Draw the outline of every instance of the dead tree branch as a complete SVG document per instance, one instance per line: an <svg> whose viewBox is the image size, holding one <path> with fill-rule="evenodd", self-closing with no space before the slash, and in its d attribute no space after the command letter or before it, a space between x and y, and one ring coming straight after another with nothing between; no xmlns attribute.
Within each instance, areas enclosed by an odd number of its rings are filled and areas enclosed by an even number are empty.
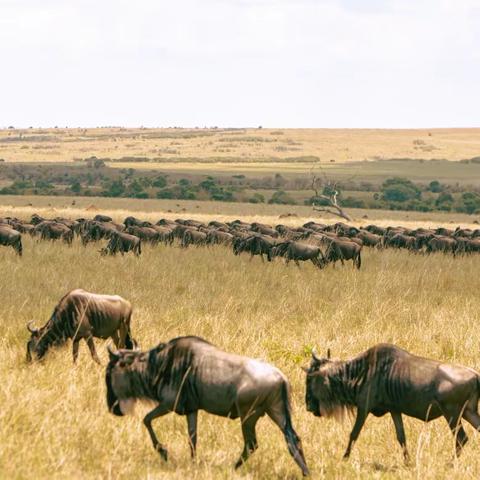
<svg viewBox="0 0 480 480"><path fill-rule="evenodd" d="M324 172L322 172L323 176L323 180L318 177L312 170L311 174L312 178L311 188L315 194L314 198L324 200L328 203L326 206L315 205L315 199L312 204L313 211L324 212L344 219L348 221L352 220L346 211L338 204L338 200L337 198L339 193L337 187L337 183L329 180ZM322 186L323 188L322 192L327 192L327 194L318 192Z"/></svg>

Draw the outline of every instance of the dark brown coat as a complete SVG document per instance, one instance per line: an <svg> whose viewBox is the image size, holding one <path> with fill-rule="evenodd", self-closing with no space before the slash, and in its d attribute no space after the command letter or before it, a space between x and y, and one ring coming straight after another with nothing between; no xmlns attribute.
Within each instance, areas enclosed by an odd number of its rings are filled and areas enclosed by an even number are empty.
<svg viewBox="0 0 480 480"><path fill-rule="evenodd" d="M426 421L430 421L443 416L447 421L455 436L458 454L467 440L467 436L461 424L462 417L479 431L480 427L480 417L477 410L480 390L480 378L478 373L469 368L445 363L416 356L394 345L386 344L378 344L349 361L333 361L328 358L318 358L314 353L307 374L306 401L307 410L318 416L334 415L343 411L356 409L356 418L345 455L349 457L353 444L357 439L367 417L371 413L378 417L390 413L396 429L397 437L407 460L408 456L402 418L402 414Z"/></svg>
<svg viewBox="0 0 480 480"><path fill-rule="evenodd" d="M145 352L137 351L110 352L110 360L106 372L107 400L109 411L120 416L128 412L137 399L153 400L158 405L143 419L156 451L167 461L167 450L158 440L152 426L152 421L171 412L186 416L192 457L196 451L198 410L203 410L212 414L233 419L240 418L244 440L244 449L235 467L240 467L257 447L255 429L258 418L267 414L283 432L290 452L305 476L309 473L303 453L301 442L292 425L288 381L280 371L271 365L260 361L223 351L203 339L196 337L179 337Z"/></svg>

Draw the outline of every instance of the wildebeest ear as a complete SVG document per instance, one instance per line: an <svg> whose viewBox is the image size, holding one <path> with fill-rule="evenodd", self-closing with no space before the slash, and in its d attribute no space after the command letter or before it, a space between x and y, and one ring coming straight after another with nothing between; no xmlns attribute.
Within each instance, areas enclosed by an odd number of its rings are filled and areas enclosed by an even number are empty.
<svg viewBox="0 0 480 480"><path fill-rule="evenodd" d="M330 361L331 356L331 352L329 347L327 350L327 359L329 359Z"/></svg>

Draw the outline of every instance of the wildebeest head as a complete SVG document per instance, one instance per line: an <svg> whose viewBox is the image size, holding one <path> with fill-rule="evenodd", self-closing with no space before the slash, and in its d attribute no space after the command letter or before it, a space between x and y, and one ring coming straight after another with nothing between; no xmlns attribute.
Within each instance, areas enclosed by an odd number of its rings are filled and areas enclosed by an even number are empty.
<svg viewBox="0 0 480 480"><path fill-rule="evenodd" d="M330 363L330 351L328 349L327 358L322 358L318 356L314 350L312 352L312 359L309 367L304 367L304 371L306 372L306 399L305 397L307 411L311 412L316 416L321 416L325 410L322 406L322 401L323 399L327 400L329 392L328 383L328 379L324 376L322 371L325 366Z"/></svg>
<svg viewBox="0 0 480 480"><path fill-rule="evenodd" d="M113 351L108 346L109 360L106 370L107 404L109 411L117 416L121 416L132 413L135 403L135 399L142 396L142 385L139 384L139 375L147 369L148 365L149 356L165 346L165 344L160 344L156 348L147 352L142 352L138 350L123 350Z"/></svg>
<svg viewBox="0 0 480 480"><path fill-rule="evenodd" d="M29 321L27 325L27 329L31 334L31 336L27 343L27 361L30 362L34 359L32 358L40 359L44 356L46 352L46 348L43 344L42 340L44 336L42 329L36 328L32 326L33 321Z"/></svg>

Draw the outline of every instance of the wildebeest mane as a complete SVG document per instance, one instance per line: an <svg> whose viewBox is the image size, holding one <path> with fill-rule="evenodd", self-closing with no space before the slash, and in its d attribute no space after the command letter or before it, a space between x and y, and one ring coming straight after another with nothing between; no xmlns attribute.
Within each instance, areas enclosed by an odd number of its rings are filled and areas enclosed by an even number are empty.
<svg viewBox="0 0 480 480"><path fill-rule="evenodd" d="M73 304L65 300L70 296L71 292L63 296L56 306L50 318L47 322L40 330L40 337L38 345L40 352L40 356L44 355L48 349L53 345L62 345L70 338L74 337L78 328L80 320L77 316L84 314L87 306L77 301Z"/></svg>
<svg viewBox="0 0 480 480"><path fill-rule="evenodd" d="M355 408L357 395L362 386L372 377L375 372L382 371L387 373L386 378L388 378L388 372L392 363L391 358L383 357L378 357L376 349L371 349L350 360L344 361L329 361L321 367L319 374L323 376L325 380L325 389L321 401L321 405L322 415L329 416L341 417L346 413L352 413Z"/></svg>
<svg viewBox="0 0 480 480"><path fill-rule="evenodd" d="M153 385L179 387L186 379L194 357L194 352L191 347L192 341L206 344L211 345L208 341L196 336L190 336L188 337L178 337L171 340L166 344L162 343L149 352L148 365L148 373Z"/></svg>

